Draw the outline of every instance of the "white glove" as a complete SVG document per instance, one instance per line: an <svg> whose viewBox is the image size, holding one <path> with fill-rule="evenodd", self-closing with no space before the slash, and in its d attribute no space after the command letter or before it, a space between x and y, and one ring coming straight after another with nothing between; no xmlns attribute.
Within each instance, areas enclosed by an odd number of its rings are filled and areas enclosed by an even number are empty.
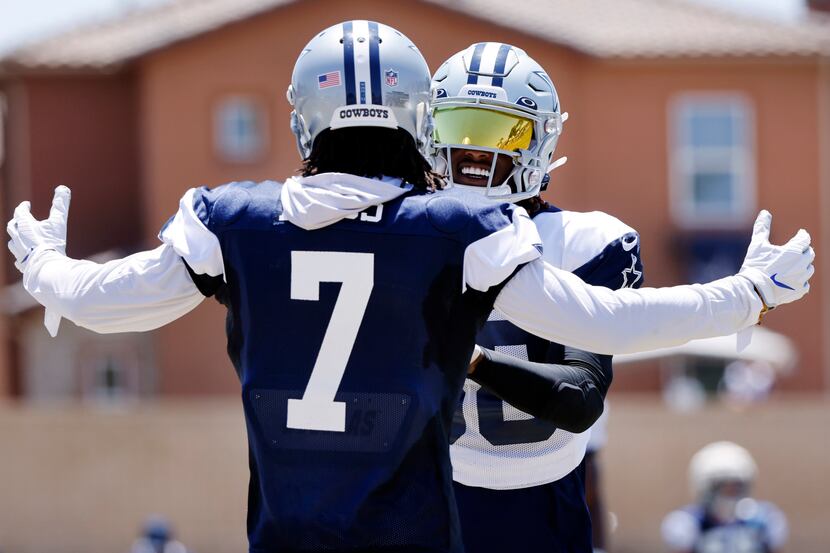
<svg viewBox="0 0 830 553"><path fill-rule="evenodd" d="M8 247L16 259L15 266L22 272L35 249L53 249L65 256L66 246L66 232L68 212L71 196L71 192L68 187L61 185L56 188L54 195L49 217L41 222L37 220L30 214L30 201L24 201L15 209L13 218L7 225L7 232L12 239L8 242Z"/></svg>
<svg viewBox="0 0 830 553"><path fill-rule="evenodd" d="M15 209L13 218L7 225L7 232L11 238L7 246L15 257L15 266L22 274L36 250L54 249L64 256L66 248L66 231L71 192L68 187L61 185L56 188L48 219L41 221L35 220L30 211L30 202L24 201ZM59 328L61 316L47 309L45 313L44 324L52 337L56 336Z"/></svg>
<svg viewBox="0 0 830 553"><path fill-rule="evenodd" d="M745 260L738 274L748 279L755 287L767 307L771 308L798 300L810 290L809 280L814 272L813 262L815 257L814 249L810 246L811 238L807 230L801 229L786 244L779 246L770 244L769 237L772 216L767 210L761 210L754 224L752 238Z"/></svg>

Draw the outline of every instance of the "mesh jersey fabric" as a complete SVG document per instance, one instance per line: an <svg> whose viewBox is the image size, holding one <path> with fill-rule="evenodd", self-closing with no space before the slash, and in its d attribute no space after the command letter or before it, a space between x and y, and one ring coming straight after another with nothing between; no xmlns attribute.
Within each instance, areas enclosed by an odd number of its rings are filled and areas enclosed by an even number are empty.
<svg viewBox="0 0 830 553"><path fill-rule="evenodd" d="M551 423L534 418L503 401L471 380L466 380L462 398L454 418L451 451L454 480L464 485L496 489L513 489L537 486L558 480L574 470L583 459L591 430L576 434L557 428ZM543 242L543 259L552 265L574 273L588 283L617 289L628 286L639 287L642 283L643 272L639 249L639 237L635 231L614 217L601 212L570 212L551 206L532 216ZM523 331L494 311L476 338L480 345L533 361L559 363L563 357L563 347Z"/></svg>

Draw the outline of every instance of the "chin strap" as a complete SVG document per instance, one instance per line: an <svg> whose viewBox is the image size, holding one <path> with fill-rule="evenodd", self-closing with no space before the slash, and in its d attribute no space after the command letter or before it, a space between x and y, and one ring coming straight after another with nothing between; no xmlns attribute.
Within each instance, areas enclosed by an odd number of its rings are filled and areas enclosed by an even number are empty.
<svg viewBox="0 0 830 553"><path fill-rule="evenodd" d="M568 160L567 155L559 158L552 163L547 167L546 174L543 176L541 185L540 190L545 192L550 181L550 177L549 173L558 168L566 164Z"/></svg>
<svg viewBox="0 0 830 553"><path fill-rule="evenodd" d="M557 159L553 162L547 167L546 173L550 173L554 170L563 166L567 163L568 159L566 155Z"/></svg>

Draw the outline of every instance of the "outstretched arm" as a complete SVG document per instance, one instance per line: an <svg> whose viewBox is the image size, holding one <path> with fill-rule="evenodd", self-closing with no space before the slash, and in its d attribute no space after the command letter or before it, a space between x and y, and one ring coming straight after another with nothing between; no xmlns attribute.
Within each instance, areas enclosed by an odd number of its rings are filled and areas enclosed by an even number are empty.
<svg viewBox="0 0 830 553"><path fill-rule="evenodd" d="M577 277L537 260L523 267L501 291L494 306L516 325L537 336L585 350L608 354L642 351L684 343L692 339L731 334L756 323L763 306L751 283L742 277L734 276L704 285L691 285L657 289L653 288L613 290L588 286Z"/></svg>
<svg viewBox="0 0 830 553"><path fill-rule="evenodd" d="M110 333L153 330L169 323L194 309L204 298L192 280L181 257L167 244L153 250L141 252L102 264L69 258L54 250L42 250L34 253L23 274L23 287L50 312L98 333Z"/></svg>
<svg viewBox="0 0 830 553"><path fill-rule="evenodd" d="M192 280L182 259L172 247L167 245L102 264L65 257L66 226L71 192L65 187L57 187L49 217L39 222L30 214L28 201L19 205L7 227L11 239L8 245L16 259L15 265L23 274L23 287L40 303L46 307L46 326L52 336L56 335L61 317L66 318L83 327L102 333L151 330L168 323L195 308L204 298Z"/></svg>
<svg viewBox="0 0 830 553"><path fill-rule="evenodd" d="M802 230L784 246L772 246L768 240L771 217L765 210L759 215L747 257L739 274L709 283L674 287L613 290L589 286L574 275L536 260L523 267L503 288L494 306L516 325L533 334L585 350L608 354L635 352L682 344L693 339L732 334L757 323L763 309L797 300L808 292L814 256L809 235Z"/></svg>

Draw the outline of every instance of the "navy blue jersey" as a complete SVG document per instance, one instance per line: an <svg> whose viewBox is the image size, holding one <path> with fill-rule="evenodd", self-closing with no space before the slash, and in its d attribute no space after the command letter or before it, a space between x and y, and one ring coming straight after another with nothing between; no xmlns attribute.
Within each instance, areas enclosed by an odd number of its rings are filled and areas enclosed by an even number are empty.
<svg viewBox="0 0 830 553"><path fill-rule="evenodd" d="M517 409L472 381L467 381L454 421L451 450L455 481L465 485L496 489L512 489L542 485L562 478L576 468L582 460L590 433L575 434L556 428L553 423L535 418ZM626 287L639 287L642 283L643 272L639 249L639 237L634 230L615 218L600 212L585 213L565 211L550 206L533 216L544 246L544 260L554 266L572 272L590 284L616 289ZM510 323L495 310L477 336L478 345L536 362L563 363L564 346L533 335Z"/></svg>
<svg viewBox="0 0 830 553"><path fill-rule="evenodd" d="M538 486L506 490L495 490L479 487L466 486L456 482L454 486L458 505L464 543L466 553L495 553L520 552L563 553L590 553L592 549L592 525L585 498L585 466L584 461L575 469L557 481Z"/></svg>
<svg viewBox="0 0 830 553"><path fill-rule="evenodd" d="M278 183L235 184L193 193L193 211L220 243L226 282L216 294L228 309L228 351L240 378L249 441L251 474L248 525L251 551L416 551L455 552L461 550L448 453L448 433L477 332L490 313L498 289L462 291L462 264L467 247L511 224L514 208L455 190L431 194L411 191L399 198L319 230L305 231L282 219Z"/></svg>

